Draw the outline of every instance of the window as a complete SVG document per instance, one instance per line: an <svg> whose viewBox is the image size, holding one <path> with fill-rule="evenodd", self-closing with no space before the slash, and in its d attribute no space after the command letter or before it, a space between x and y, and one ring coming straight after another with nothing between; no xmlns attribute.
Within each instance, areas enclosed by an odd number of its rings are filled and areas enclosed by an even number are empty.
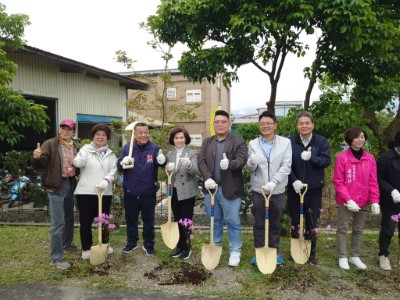
<svg viewBox="0 0 400 300"><path fill-rule="evenodd" d="M176 99L176 88L167 88L167 99Z"/></svg>
<svg viewBox="0 0 400 300"><path fill-rule="evenodd" d="M189 102L201 102L201 90L187 90L186 93L186 101Z"/></svg>
<svg viewBox="0 0 400 300"><path fill-rule="evenodd" d="M190 144L194 146L199 146L199 148L202 144L202 135L200 134L190 134L191 139L191 143Z"/></svg>

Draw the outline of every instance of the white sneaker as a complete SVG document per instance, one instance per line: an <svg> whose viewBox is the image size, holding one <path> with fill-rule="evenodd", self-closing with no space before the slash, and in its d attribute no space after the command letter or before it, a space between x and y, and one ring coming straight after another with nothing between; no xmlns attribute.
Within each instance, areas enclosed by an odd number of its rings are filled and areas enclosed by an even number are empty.
<svg viewBox="0 0 400 300"><path fill-rule="evenodd" d="M228 265L228 266L232 267L236 267L238 266L240 262L241 252L233 251L231 251L230 254Z"/></svg>
<svg viewBox="0 0 400 300"><path fill-rule="evenodd" d="M114 251L112 247L110 245L108 248L108 254L112 254Z"/></svg>
<svg viewBox="0 0 400 300"><path fill-rule="evenodd" d="M341 269L345 270L349 270L349 268L348 259L346 258L339 258L339 265Z"/></svg>
<svg viewBox="0 0 400 300"><path fill-rule="evenodd" d="M86 260L89 259L90 259L90 250L83 251L82 249L82 259Z"/></svg>
<svg viewBox="0 0 400 300"><path fill-rule="evenodd" d="M349 262L355 265L358 269L362 270L366 270L367 268L367 266L361 261L359 257L350 257Z"/></svg>
<svg viewBox="0 0 400 300"><path fill-rule="evenodd" d="M389 259L386 256L382 255L383 256L379 256L379 265L382 270L389 271L391 270L391 267Z"/></svg>

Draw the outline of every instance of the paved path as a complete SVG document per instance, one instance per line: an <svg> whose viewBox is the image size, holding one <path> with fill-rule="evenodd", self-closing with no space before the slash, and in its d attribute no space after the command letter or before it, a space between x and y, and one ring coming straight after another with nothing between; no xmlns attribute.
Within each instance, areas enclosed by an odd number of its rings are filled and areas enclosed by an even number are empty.
<svg viewBox="0 0 400 300"><path fill-rule="evenodd" d="M27 284L20 284L16 285L0 285L0 299L5 300L43 300L41 299L73 300L77 299L81 300L94 299L99 300L103 299L112 300L132 299L139 300L148 300L157 299L168 300L185 299L189 300L216 299L229 299L227 298L213 298L195 297L191 296L187 297L166 295L162 293L149 293L141 291L137 292L130 292L114 290L98 290L86 289L78 287L63 287L43 285Z"/></svg>

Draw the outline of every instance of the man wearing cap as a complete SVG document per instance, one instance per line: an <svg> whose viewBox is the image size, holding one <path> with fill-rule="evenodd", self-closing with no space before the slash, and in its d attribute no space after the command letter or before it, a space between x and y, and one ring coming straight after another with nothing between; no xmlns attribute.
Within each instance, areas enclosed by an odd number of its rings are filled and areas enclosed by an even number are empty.
<svg viewBox="0 0 400 300"><path fill-rule="evenodd" d="M75 134L76 124L73 120L66 119L61 122L57 137L47 140L41 145L37 142L37 148L33 151L33 155L31 161L34 169L42 171L42 185L47 190L49 200L51 224L50 223L51 235L51 265L59 269L68 269L71 265L64 260L64 250L73 252L79 250L72 245L74 225L74 203L73 192L76 186L75 169L72 163L78 151L77 145L72 138Z"/></svg>

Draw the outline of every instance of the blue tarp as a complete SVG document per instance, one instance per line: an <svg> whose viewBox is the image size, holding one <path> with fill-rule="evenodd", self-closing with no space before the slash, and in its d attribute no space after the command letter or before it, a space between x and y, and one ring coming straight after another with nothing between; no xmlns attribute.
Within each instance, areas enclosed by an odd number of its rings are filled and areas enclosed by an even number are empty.
<svg viewBox="0 0 400 300"><path fill-rule="evenodd" d="M81 114L77 114L77 122L80 123L111 123L111 121L121 121L122 119L122 117L109 116L93 115Z"/></svg>

